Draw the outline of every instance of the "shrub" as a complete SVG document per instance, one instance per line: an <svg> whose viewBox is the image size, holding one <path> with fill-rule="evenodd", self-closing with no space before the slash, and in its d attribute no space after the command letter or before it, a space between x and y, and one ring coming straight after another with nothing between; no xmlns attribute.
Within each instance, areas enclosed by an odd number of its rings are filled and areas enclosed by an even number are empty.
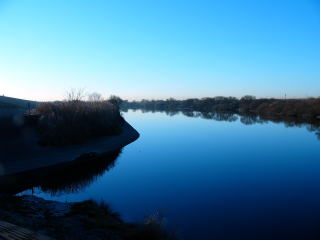
<svg viewBox="0 0 320 240"><path fill-rule="evenodd" d="M97 101L87 102L78 100L69 101L52 103L42 103L36 107L35 112L40 115L39 126L39 130L42 144L57 145L77 144L96 137L116 134L120 132L123 120L117 107L106 101Z"/></svg>

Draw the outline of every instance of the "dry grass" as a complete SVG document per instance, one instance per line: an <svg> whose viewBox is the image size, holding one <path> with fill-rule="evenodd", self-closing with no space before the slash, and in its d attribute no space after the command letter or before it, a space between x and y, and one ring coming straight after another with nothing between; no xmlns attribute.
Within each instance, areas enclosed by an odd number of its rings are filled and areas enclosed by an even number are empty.
<svg viewBox="0 0 320 240"><path fill-rule="evenodd" d="M76 101L68 101L56 103L44 103L37 106L35 112L41 115L39 123L39 128L43 144L58 145L77 144L93 138L109 135L119 134L123 120L117 107L106 101Z"/></svg>
<svg viewBox="0 0 320 240"><path fill-rule="evenodd" d="M119 215L112 210L106 203L102 202L98 203L92 200L82 201L84 202L68 203L54 202L31 196L13 196L0 194L0 219L41 233L57 239L69 240L70 239L77 239L81 240L90 239L100 240L105 239L130 240L177 240L174 234L167 232L162 225L154 221L146 223L128 223L122 220Z"/></svg>

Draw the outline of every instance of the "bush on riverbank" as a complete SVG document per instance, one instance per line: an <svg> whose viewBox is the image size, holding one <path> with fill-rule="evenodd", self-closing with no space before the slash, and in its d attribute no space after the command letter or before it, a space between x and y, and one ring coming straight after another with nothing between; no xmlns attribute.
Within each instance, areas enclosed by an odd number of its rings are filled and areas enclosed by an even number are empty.
<svg viewBox="0 0 320 240"><path fill-rule="evenodd" d="M15 224L29 229L56 239L60 239L64 240L71 239L77 239L81 240L88 239L94 239L98 240L107 239L130 240L172 240L176 239L173 235L165 231L162 225L156 222L140 223L128 223L123 221L118 214L112 211L108 205L104 203L100 203L90 200L73 203L66 203L46 200L33 196L13 196L0 194L0 220Z"/></svg>
<svg viewBox="0 0 320 240"><path fill-rule="evenodd" d="M279 116L294 117L308 119L312 119L320 116L320 98L312 98L308 99L289 99L285 100L281 99L267 99L245 100L240 100L240 112L248 113L255 113L261 115L268 115Z"/></svg>
<svg viewBox="0 0 320 240"><path fill-rule="evenodd" d="M44 103L40 104L36 107L35 112L40 115L39 124L39 130L41 137L41 143L48 145L64 145L81 143L87 140L102 136L118 134L121 130L121 127L123 120L117 107L107 101L88 101L72 100L74 101L69 101L53 103Z"/></svg>

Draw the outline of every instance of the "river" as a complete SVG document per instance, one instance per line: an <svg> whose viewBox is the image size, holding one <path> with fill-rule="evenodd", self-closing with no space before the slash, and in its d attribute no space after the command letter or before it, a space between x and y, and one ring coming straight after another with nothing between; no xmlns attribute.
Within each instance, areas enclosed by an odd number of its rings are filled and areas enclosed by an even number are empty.
<svg viewBox="0 0 320 240"><path fill-rule="evenodd" d="M311 126L290 126L284 123L276 123L231 115L204 116L196 113L182 114L168 114L161 112L130 111L123 113L125 118L141 135L137 141L124 148L111 165L98 165L98 171L93 171L91 176L78 184L73 183L72 187L51 189L38 187L33 189L33 194L48 199L63 201L79 201L89 199L106 202L127 221L141 221L153 215L157 216L165 226L183 239L191 240L250 239L316 239L320 237L320 141L315 132L310 131ZM31 193L30 189L23 193Z"/></svg>

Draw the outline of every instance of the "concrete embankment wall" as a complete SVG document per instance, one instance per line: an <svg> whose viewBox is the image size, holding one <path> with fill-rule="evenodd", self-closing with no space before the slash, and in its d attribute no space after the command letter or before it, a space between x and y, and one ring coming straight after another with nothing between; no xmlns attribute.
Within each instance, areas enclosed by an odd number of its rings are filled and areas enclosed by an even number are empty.
<svg viewBox="0 0 320 240"><path fill-rule="evenodd" d="M6 105L11 108L19 108L26 109L35 107L38 103L39 102L27 100L15 98L3 96L0 96L0 112L3 107L4 109Z"/></svg>

